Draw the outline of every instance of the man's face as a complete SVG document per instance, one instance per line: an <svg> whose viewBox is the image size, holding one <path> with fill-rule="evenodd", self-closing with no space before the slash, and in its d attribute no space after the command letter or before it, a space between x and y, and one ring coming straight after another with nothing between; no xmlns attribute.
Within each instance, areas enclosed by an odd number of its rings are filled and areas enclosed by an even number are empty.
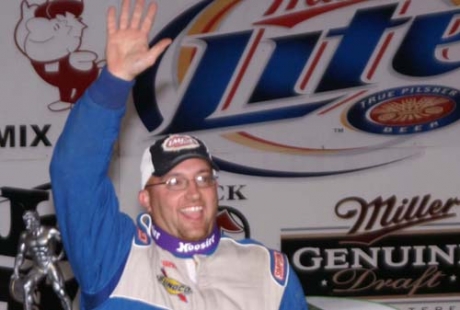
<svg viewBox="0 0 460 310"><path fill-rule="evenodd" d="M154 221L160 228L172 235L183 240L192 241L200 240L205 238L210 234L215 223L218 202L217 195L217 184L215 183L207 187L199 187L194 180L199 176L212 177L213 172L209 164L205 161L201 159L187 159L176 166L164 176L160 177L153 176L147 184L154 184L166 181L172 177L183 178L189 181L186 188L181 190L172 190L166 185L159 185L146 188L149 199L149 206L146 206Z"/></svg>

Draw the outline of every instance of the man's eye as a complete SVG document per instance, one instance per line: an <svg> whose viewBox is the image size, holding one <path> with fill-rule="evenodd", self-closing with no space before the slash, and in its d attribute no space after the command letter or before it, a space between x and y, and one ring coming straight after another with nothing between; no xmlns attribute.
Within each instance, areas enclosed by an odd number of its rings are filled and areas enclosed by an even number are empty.
<svg viewBox="0 0 460 310"><path fill-rule="evenodd" d="M178 179L174 177L172 178L170 178L167 182L167 184L171 186L175 186L180 183L179 179Z"/></svg>
<svg viewBox="0 0 460 310"><path fill-rule="evenodd" d="M212 176L210 175L200 175L196 177L196 181L199 183L204 184L208 184L212 182Z"/></svg>

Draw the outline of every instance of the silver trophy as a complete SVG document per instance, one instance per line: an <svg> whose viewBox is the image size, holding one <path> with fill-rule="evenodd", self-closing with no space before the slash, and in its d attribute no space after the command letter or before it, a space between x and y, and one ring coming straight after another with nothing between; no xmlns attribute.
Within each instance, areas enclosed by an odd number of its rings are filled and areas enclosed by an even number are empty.
<svg viewBox="0 0 460 310"><path fill-rule="evenodd" d="M60 231L55 228L41 225L39 216L36 211L26 211L23 217L26 229L21 235L19 240L18 251L14 265L14 272L10 280L10 295L17 301L23 303L25 310L31 310L35 309L41 299L37 291L38 284L44 279L50 284L60 300L64 310L71 310L71 301L65 291L65 282L62 272L57 263L64 257L64 252L56 254L56 243L61 241Z"/></svg>

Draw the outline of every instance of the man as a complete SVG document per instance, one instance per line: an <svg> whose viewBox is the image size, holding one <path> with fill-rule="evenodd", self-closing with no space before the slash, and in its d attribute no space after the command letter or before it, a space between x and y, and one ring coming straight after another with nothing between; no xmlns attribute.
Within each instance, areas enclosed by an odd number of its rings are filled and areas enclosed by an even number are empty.
<svg viewBox="0 0 460 310"><path fill-rule="evenodd" d="M46 278L51 284L53 289L61 301L62 308L66 310L71 310L71 302L64 289L65 285L62 273L56 262L62 258L62 255L55 256L55 243L61 240L59 231L51 227L45 227L41 225L38 213L35 211L26 211L23 217L26 229L20 236L18 251L15 261L11 286L14 294L22 294L22 296L14 296L18 299L22 299L25 310L30 310L34 309L34 293L41 281ZM33 265L26 275L22 276L19 270L24 263L26 258L31 259ZM16 284L22 286L17 288Z"/></svg>
<svg viewBox="0 0 460 310"><path fill-rule="evenodd" d="M131 17L129 0L123 0L118 27L116 21L114 7L108 10L107 68L72 109L62 134L55 148L51 165L51 177L56 211L69 261L82 290L81 309L174 309L221 310L244 309L252 310L283 309L290 310L307 309L304 295L297 278L284 254L266 248L250 240L238 242L220 235L216 220L218 198L216 176L218 169L203 142L189 135L172 135L160 139L145 151L141 163L142 190L138 194L139 203L148 211L138 217L136 226L127 215L120 212L113 185L107 175L113 145L118 136L127 98L135 76L153 64L171 41L165 38L149 50L148 33L152 25L156 9L154 3L149 6L144 18L144 0L136 0Z"/></svg>

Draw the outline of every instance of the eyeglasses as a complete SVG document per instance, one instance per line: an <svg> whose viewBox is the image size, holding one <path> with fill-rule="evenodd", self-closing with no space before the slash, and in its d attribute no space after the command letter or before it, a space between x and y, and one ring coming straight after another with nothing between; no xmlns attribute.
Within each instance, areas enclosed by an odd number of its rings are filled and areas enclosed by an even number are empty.
<svg viewBox="0 0 460 310"><path fill-rule="evenodd" d="M188 188L190 180L183 176L177 175L179 176L173 176L167 179L166 181L157 183L149 184L146 185L145 188L151 187L159 185L165 185L168 190L176 191L180 191ZM217 176L216 174L198 174L193 180L198 188L205 188L213 186L216 182Z"/></svg>

